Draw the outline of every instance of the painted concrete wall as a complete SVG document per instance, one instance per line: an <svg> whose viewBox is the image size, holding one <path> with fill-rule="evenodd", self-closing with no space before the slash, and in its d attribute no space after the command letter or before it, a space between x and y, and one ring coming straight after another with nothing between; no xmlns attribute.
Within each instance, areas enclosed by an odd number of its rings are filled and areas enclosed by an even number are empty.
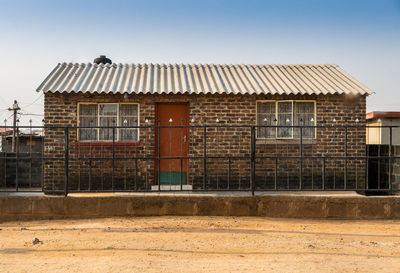
<svg viewBox="0 0 400 273"><path fill-rule="evenodd" d="M389 128L375 128L371 127L373 128L367 128L367 133L366 131L367 139L367 144L389 144L390 142L390 132ZM379 120L371 120L367 121L367 125L374 126L400 126L400 119L389 119L381 118L379 122ZM400 128L392 128L392 144L395 145L400 145Z"/></svg>

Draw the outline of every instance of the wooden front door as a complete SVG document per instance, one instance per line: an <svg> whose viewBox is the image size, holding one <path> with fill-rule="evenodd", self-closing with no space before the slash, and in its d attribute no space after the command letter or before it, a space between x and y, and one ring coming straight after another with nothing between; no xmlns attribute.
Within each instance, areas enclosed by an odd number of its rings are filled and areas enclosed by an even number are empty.
<svg viewBox="0 0 400 273"><path fill-rule="evenodd" d="M188 128L159 128L161 129L155 128L156 156L160 153L160 157L174 157L187 156L188 154L189 142L189 132ZM188 159L175 159L161 159L159 163L157 158L155 164L156 167L155 184L158 184L158 179L160 179L160 185L180 185L182 180L182 184L188 184ZM158 103L156 106L156 124L163 126L175 126L188 125L189 112L189 108L188 104Z"/></svg>

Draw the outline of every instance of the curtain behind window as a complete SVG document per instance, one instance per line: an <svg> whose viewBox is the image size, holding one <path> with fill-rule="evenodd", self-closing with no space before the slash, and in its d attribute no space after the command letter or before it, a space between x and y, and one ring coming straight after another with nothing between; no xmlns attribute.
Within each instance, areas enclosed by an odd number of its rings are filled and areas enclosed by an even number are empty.
<svg viewBox="0 0 400 273"><path fill-rule="evenodd" d="M276 102L258 102L257 105L257 124L260 125L276 125L275 103ZM257 137L260 138L275 138L276 136L276 127L259 127L257 131Z"/></svg>
<svg viewBox="0 0 400 273"><path fill-rule="evenodd" d="M98 112L97 104L83 104L79 105L79 125L82 127L93 127L98 126L97 110ZM90 129L88 128L81 128L83 129L79 129L79 140L90 140L94 141L97 140L97 132L98 132L97 128Z"/></svg>
<svg viewBox="0 0 400 273"><path fill-rule="evenodd" d="M103 127L118 126L117 121L117 116L118 104L99 104L99 121L100 125L99 126ZM114 129L110 128L99 129L99 140L113 140L113 130ZM115 141L117 136L117 131L115 129Z"/></svg>
<svg viewBox="0 0 400 273"><path fill-rule="evenodd" d="M297 101L299 102L295 102L295 124L293 125L304 126L313 126L315 123L315 115L314 102L303 102ZM315 134L315 129L310 127L306 128L306 127L302 129L302 137L307 138L313 138ZM295 133L295 137L300 137L300 128L296 128Z"/></svg>
<svg viewBox="0 0 400 273"><path fill-rule="evenodd" d="M126 127L133 126L137 126L138 124L138 105L136 104L122 104L120 105L119 114L119 126ZM119 140L122 141L137 141L138 139L138 129L136 128L131 128L127 129L119 129Z"/></svg>

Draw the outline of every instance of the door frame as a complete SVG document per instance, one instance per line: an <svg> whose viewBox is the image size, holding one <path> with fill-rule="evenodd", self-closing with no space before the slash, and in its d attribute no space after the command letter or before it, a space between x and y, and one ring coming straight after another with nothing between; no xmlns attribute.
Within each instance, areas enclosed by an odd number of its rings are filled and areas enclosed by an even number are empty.
<svg viewBox="0 0 400 273"><path fill-rule="evenodd" d="M159 105L185 105L186 107L186 112L185 114L187 122L188 123L184 125L189 125L190 123L189 119L190 115L190 103L188 102L155 102L155 114L154 123L156 127L158 124ZM154 167L154 185L158 185L158 181L157 180L159 168L158 163L158 130L155 126L154 137L155 145L154 144L155 149L154 154L155 154ZM187 155L189 155L190 151L190 147L189 143L190 139L190 132L188 127L186 128L185 128L187 132L186 136L187 150ZM190 184L189 181L189 159L182 159L187 161L186 168L182 170L186 172L186 184Z"/></svg>

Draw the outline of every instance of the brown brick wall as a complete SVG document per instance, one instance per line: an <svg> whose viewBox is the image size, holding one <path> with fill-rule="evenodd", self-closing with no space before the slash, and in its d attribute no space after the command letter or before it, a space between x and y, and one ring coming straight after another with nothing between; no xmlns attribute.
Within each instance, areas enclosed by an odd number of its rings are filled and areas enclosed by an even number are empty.
<svg viewBox="0 0 400 273"><path fill-rule="evenodd" d="M238 95L131 95L125 100L122 95L90 94L62 94L45 93L45 124L51 126L77 126L77 102L140 102L140 125L145 125L145 118L149 119L149 125L154 125L155 107L156 102L188 102L190 109L190 119L194 119L194 124L216 124L216 118L220 120L220 124L256 124L256 100L317 100L317 125L356 125L355 118L359 119L361 125L365 124L366 101L364 96L348 97L341 95L312 96ZM89 160L90 157L110 157L112 147L108 144L81 144L76 141L76 129L70 129L69 139L70 159L70 189L87 189L90 175L92 189L111 189L111 161ZM247 188L250 184L250 160L233 157L250 156L250 128L207 128L207 152L209 156L231 156L230 188ZM45 146L45 156L57 158L62 160L53 159L45 161L45 190L50 191L64 188L64 129L46 129ZM148 189L154 182L154 160L138 160L138 170L134 160L115 160L114 183L115 189ZM304 143L303 154L318 156L331 155L344 156L344 129L323 128L317 130L317 139ZM115 145L115 157L131 156L136 157L154 156L155 142L154 129L140 129L139 143L127 145ZM258 139L256 143L256 156L291 156L300 154L299 140L266 140ZM207 188L227 188L228 172L228 159L209 159L207 165ZM296 188L299 184L299 159L279 159L277 186ZM256 186L260 188L273 188L275 183L275 159L258 159L256 163ZM322 171L322 159L303 159L303 187L320 186ZM365 128L353 128L348 130L348 154L352 156L363 156L365 152ZM326 181L328 186L343 187L344 159L326 162ZM364 163L359 160L348 160L348 181L360 187L364 181ZM203 128L195 128L190 131L189 144L189 156L203 156ZM203 159L192 159L189 166L189 181L197 187L203 186ZM337 123L331 122L335 116ZM241 122L237 121L240 116Z"/></svg>

